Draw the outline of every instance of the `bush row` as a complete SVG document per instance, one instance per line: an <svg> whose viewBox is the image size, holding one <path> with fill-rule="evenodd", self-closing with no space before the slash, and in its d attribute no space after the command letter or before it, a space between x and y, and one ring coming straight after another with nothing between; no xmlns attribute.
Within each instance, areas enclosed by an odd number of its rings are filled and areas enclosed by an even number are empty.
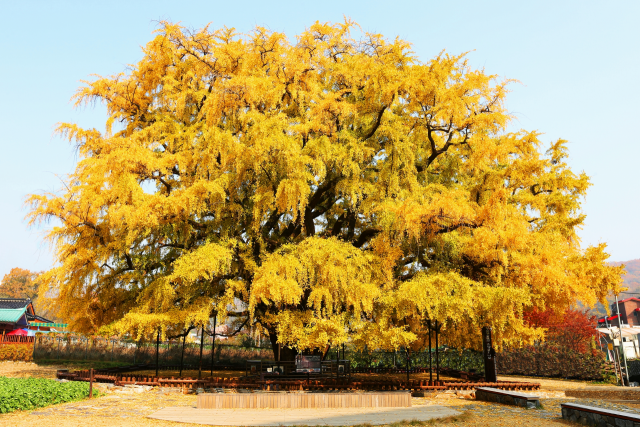
<svg viewBox="0 0 640 427"><path fill-rule="evenodd" d="M0 344L0 361L32 361L33 353L33 344Z"/></svg>
<svg viewBox="0 0 640 427"><path fill-rule="evenodd" d="M127 364L156 363L156 344L152 342L132 342L116 340L110 341L99 339L80 339L76 337L44 337L36 337L35 360L53 360L57 359L72 360L87 360L107 362L117 362ZM159 344L158 359L160 365L180 365L181 360L187 365L197 365L200 357L200 345L195 343L187 343L182 352L182 343L177 341L169 342L165 341ZM274 358L270 348L249 348L234 346L216 341L214 361L219 364L242 363L246 360ZM210 363L212 358L210 341L203 346L203 359L206 364Z"/></svg>
<svg viewBox="0 0 640 427"><path fill-rule="evenodd" d="M504 351L498 354L496 358L498 374L533 376L554 377L589 380L602 380L604 375L605 363L604 353L595 350L582 353L569 349L551 345L539 345Z"/></svg>

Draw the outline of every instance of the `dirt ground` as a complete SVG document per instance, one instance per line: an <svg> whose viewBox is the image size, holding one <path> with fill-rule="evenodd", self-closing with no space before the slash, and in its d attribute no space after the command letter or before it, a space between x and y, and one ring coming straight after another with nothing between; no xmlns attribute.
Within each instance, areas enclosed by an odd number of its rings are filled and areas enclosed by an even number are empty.
<svg viewBox="0 0 640 427"><path fill-rule="evenodd" d="M107 392L105 396L95 399L56 405L31 411L23 411L0 415L0 426L14 427L27 426L57 426L64 427L87 426L95 427L112 426L158 427L163 426L184 427L194 425L149 419L145 417L164 407L173 406L194 407L197 397L193 394L184 394L157 388L113 391L99 387ZM571 425L560 418L560 404L569 399L573 402L602 406L612 409L640 413L640 401L619 402L588 399L572 399L565 396L563 390L591 388L592 384L587 382L532 378L510 377L498 377L502 380L540 382L543 389L535 393L541 396L542 410L527 410L512 406L476 401L466 392L443 392L429 398L413 398L413 405L440 405L459 410L464 415L430 423L406 422L394 424L393 427L425 425L444 426L480 427L501 426L550 426ZM69 369L69 366L39 366L33 363L24 363L0 362L0 376L54 378L56 369Z"/></svg>
<svg viewBox="0 0 640 427"><path fill-rule="evenodd" d="M74 369L67 366L45 365L44 367L32 362L20 362L4 361L0 363L0 376L16 378L25 378L30 377L56 379L56 371L59 369Z"/></svg>
<svg viewBox="0 0 640 427"><path fill-rule="evenodd" d="M95 427L118 426L170 426L177 427L195 425L148 419L147 416L166 406L195 406L196 396L177 393L162 393L158 388L139 393L110 393L100 398L52 406L36 410L0 415L0 426L14 427L29 426L50 426L71 427L90 426ZM544 411L526 410L514 407L480 402L452 393L444 393L433 398L413 398L413 405L440 405L459 410L464 415L430 423L419 423L408 421L394 425L394 427L417 425L451 426L455 425L467 427L476 426L555 426L567 424L559 418L559 409L554 406L548 409L550 399L546 402Z"/></svg>
<svg viewBox="0 0 640 427"><path fill-rule="evenodd" d="M594 385L592 382L577 380L552 379L548 378L526 377L508 376L498 376L498 380L507 381L539 383L544 390L557 390L580 389L595 387L618 387L614 384L600 384Z"/></svg>

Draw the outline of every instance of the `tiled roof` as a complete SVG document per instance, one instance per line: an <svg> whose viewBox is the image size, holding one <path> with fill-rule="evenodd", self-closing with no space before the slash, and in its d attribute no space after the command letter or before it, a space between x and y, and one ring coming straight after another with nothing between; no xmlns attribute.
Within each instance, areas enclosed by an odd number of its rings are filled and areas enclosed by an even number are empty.
<svg viewBox="0 0 640 427"><path fill-rule="evenodd" d="M25 308L33 302L29 299L6 298L0 298L0 309L14 309Z"/></svg>
<svg viewBox="0 0 640 427"><path fill-rule="evenodd" d="M31 315L31 314L27 312L26 314L27 316L27 320L30 322L50 323L52 323L54 322L50 320L36 315Z"/></svg>
<svg viewBox="0 0 640 427"><path fill-rule="evenodd" d="M0 309L0 322L13 323L17 323L20 319L25 313L25 309L23 306L22 308L8 309Z"/></svg>

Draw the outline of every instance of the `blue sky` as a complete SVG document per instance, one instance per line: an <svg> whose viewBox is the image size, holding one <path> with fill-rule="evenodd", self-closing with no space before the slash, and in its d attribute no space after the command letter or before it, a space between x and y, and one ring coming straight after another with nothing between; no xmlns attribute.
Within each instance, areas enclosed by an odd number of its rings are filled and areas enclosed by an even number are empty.
<svg viewBox="0 0 640 427"><path fill-rule="evenodd" d="M635 222L640 206L636 186L640 181L640 138L635 128L640 116L639 70L640 2L636 1L387 1L235 1L122 1L100 2L74 1L1 1L0 34L0 278L13 267L42 270L52 267L53 255L43 239L44 228L29 229L24 219L27 212L24 201L27 194L59 190L63 176L74 169L77 158L72 146L51 134L57 122L75 122L82 126L103 129L106 117L103 106L74 110L69 100L81 82L92 74L108 75L118 73L142 58L141 47L150 40L159 20L169 20L198 28L210 23L214 27L229 26L246 33L258 24L293 37L315 21L342 21L345 15L359 23L363 30L381 33L390 38L398 36L412 43L417 56L425 62L443 50L453 54L467 52L472 66L522 83L513 85L506 105L516 117L512 129L539 130L545 143L561 138L570 140L571 164L576 172L585 171L594 182L582 208L587 215L586 227L580 233L584 246L607 241L612 260L619 261L640 258L640 229Z"/></svg>

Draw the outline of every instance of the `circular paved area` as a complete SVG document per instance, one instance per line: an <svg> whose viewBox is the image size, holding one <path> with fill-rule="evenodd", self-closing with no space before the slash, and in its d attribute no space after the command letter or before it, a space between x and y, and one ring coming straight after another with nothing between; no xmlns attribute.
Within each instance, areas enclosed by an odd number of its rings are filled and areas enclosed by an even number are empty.
<svg viewBox="0 0 640 427"><path fill-rule="evenodd" d="M202 409L179 407L168 407L150 415L149 418L171 421L223 426L293 426L297 425L316 426L345 426L363 424L382 425L411 420L426 421L436 418L443 418L462 414L454 409L436 405L405 408L348 408L304 409Z"/></svg>

